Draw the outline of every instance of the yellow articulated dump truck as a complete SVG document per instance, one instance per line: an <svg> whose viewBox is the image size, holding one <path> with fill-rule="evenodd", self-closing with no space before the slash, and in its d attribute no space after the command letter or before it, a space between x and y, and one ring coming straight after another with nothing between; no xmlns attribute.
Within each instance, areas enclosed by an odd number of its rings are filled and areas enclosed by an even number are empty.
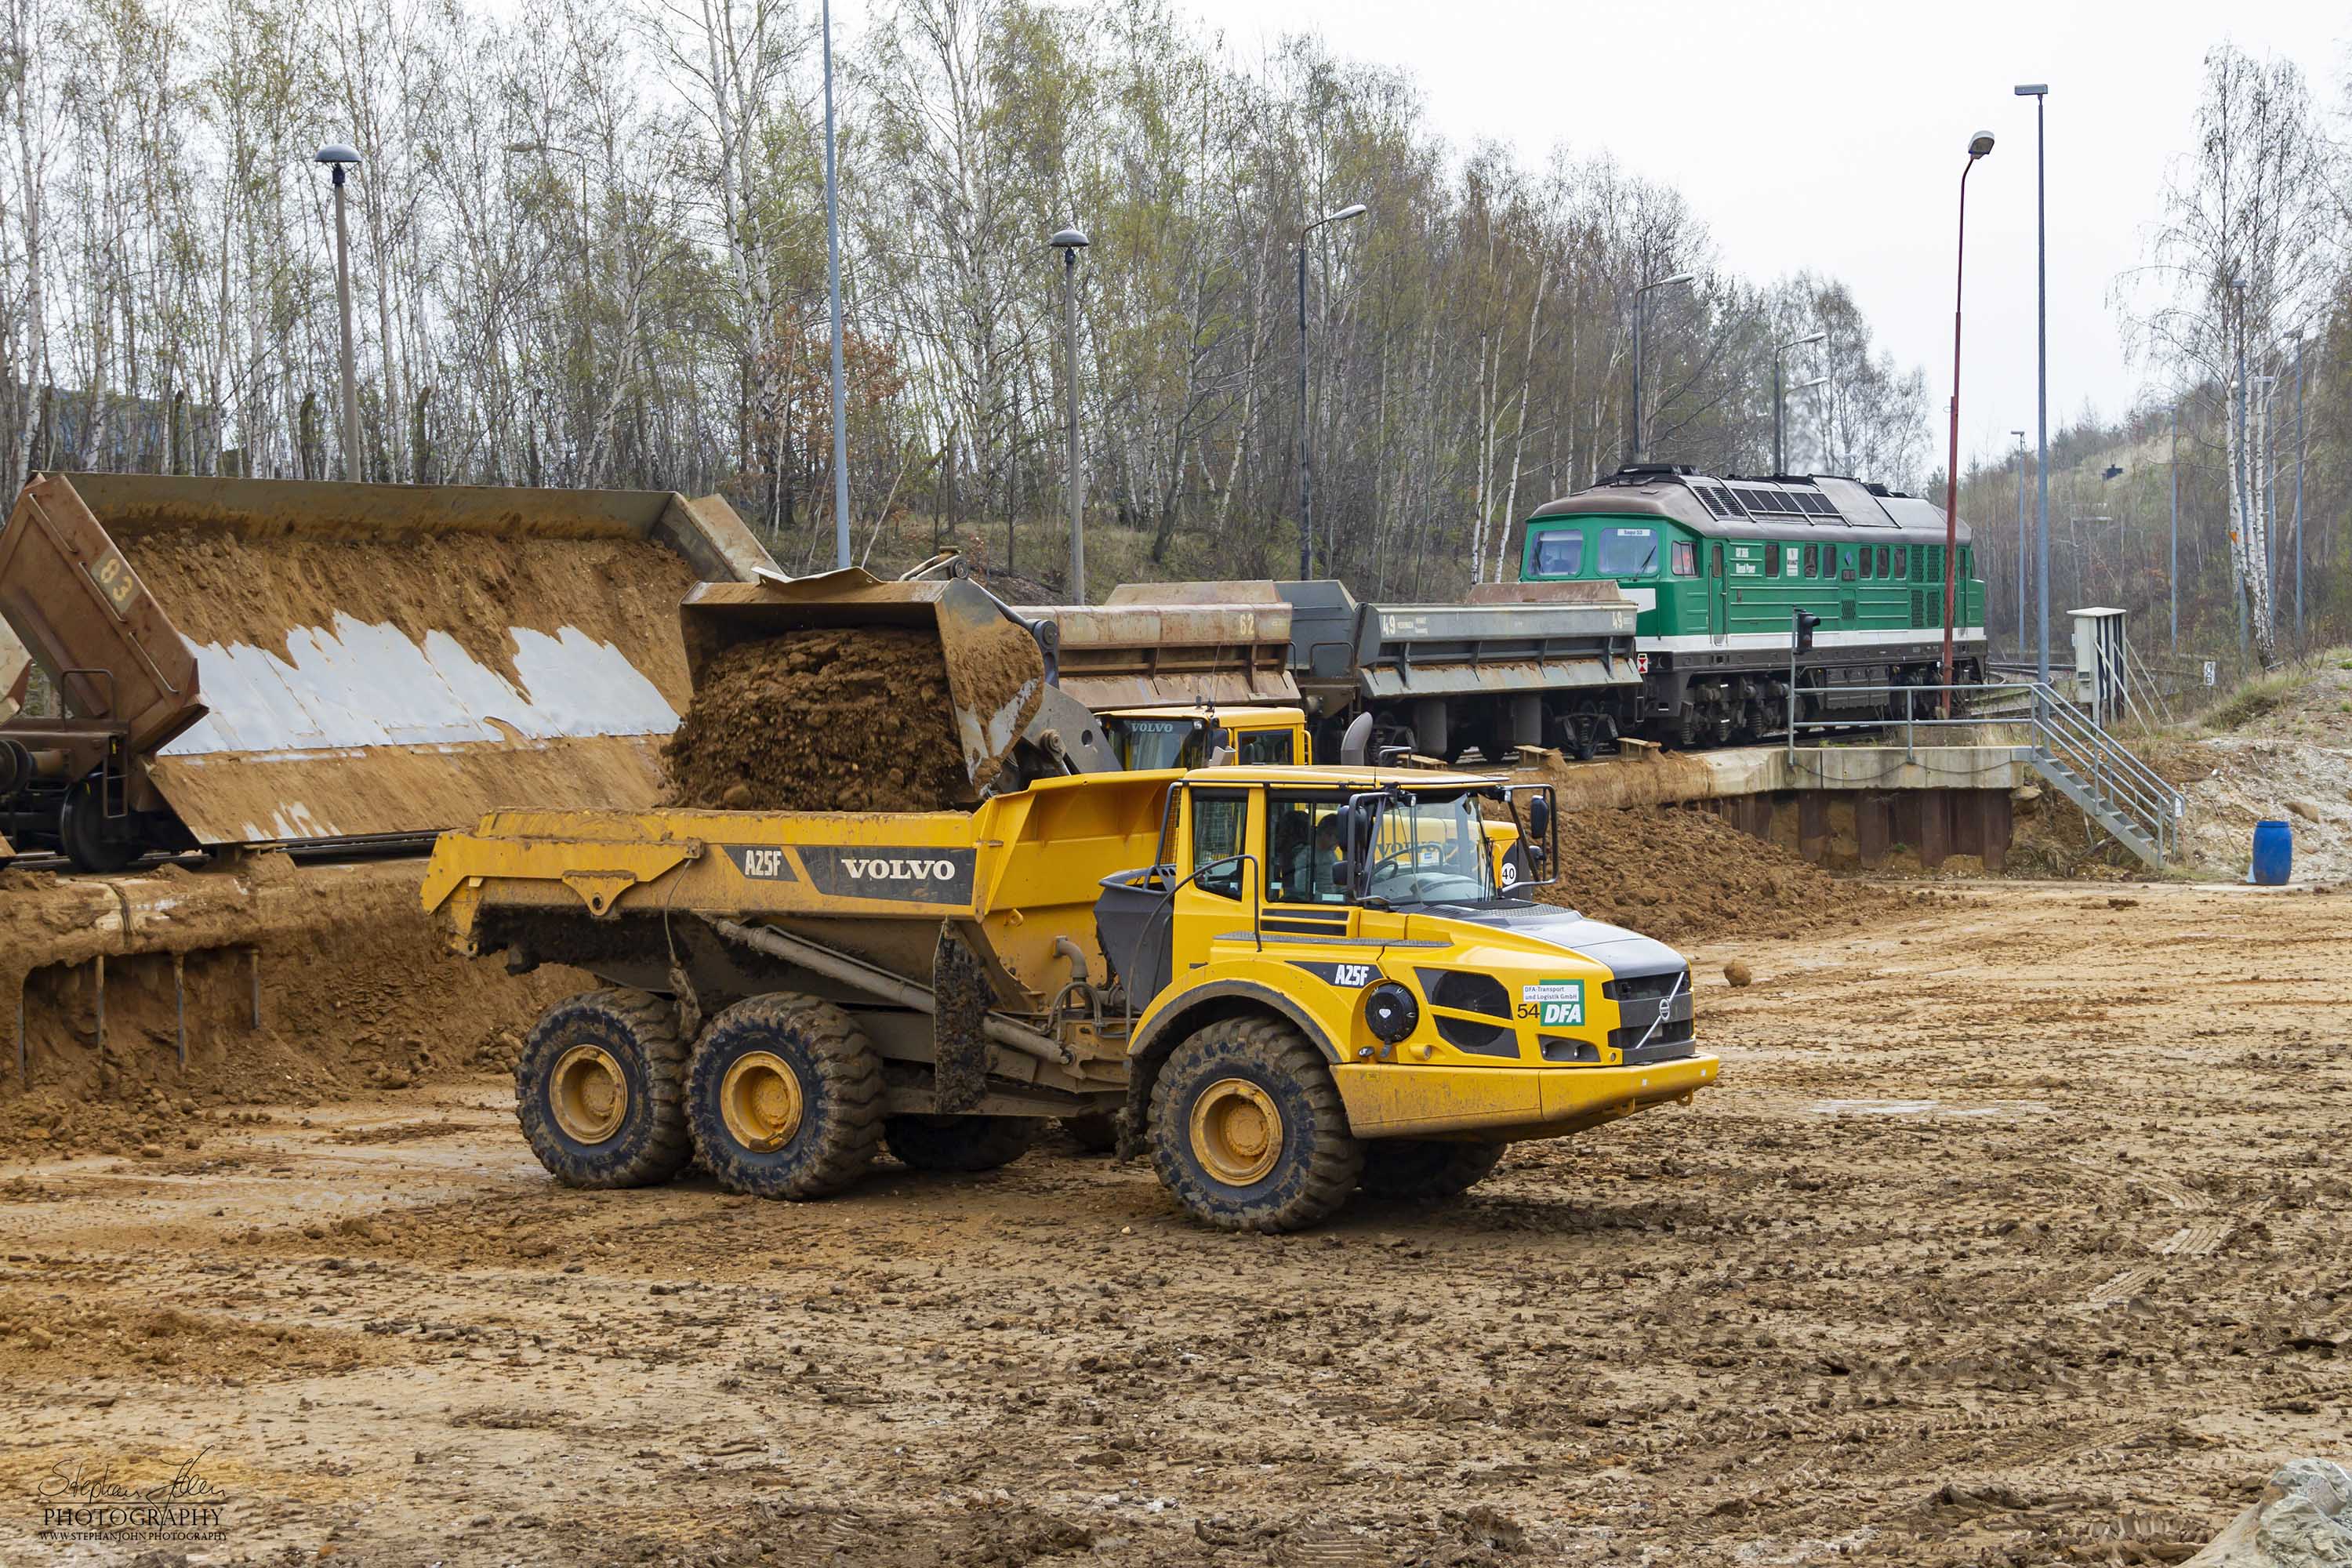
<svg viewBox="0 0 2352 1568"><path fill-rule="evenodd" d="M1695 1043L1687 963L1667 946L1508 891L1497 873L1503 835L1539 873L1557 863L1549 791L1464 773L1250 765L1123 770L1106 755L1092 714L1046 695L1024 699L994 734L1029 710L1024 766L977 759L970 808L864 812L698 808L498 812L437 842L422 894L469 955L584 969L605 987L558 1003L532 1029L518 1069L518 1120L546 1168L575 1186L625 1186L666 1181L698 1155L729 1191L812 1199L850 1185L882 1147L914 1169L976 1173L1015 1160L1049 1120L1111 1116L1128 1154L1148 1153L1168 1191L1199 1221L1228 1229L1288 1230L1322 1221L1360 1188L1377 1195L1450 1195L1482 1179L1509 1142L1569 1134L1712 1086L1719 1066ZM685 608L689 652L708 659L718 598ZM946 603L975 588L940 589L940 624L950 644L986 622ZM851 604L904 605L914 588L889 584L850 593ZM770 631L793 613L772 601L753 618Z"/></svg>
<svg viewBox="0 0 2352 1568"><path fill-rule="evenodd" d="M470 952L585 968L610 986L559 1004L534 1028L519 1071L520 1119L536 1152L559 1179L587 1187L667 1180L697 1151L730 1191L806 1199L850 1184L882 1145L917 1169L979 1171L1015 1159L1045 1119L1113 1110L1190 1214L1228 1229L1288 1229L1319 1222L1360 1186L1381 1195L1455 1194L1486 1175L1509 1142L1562 1135L1693 1093L1717 1080L1717 1062L1695 1045L1686 964L1664 945L1552 907L1499 896L1478 807L1494 781L1461 774L1225 767L1193 772L1069 775L989 799L970 814L502 813L439 843L425 889Z"/></svg>

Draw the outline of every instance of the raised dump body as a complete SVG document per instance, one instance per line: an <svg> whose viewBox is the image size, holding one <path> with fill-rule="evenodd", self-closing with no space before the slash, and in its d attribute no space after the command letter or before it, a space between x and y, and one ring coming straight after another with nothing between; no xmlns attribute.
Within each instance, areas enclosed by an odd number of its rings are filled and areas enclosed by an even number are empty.
<svg viewBox="0 0 2352 1568"><path fill-rule="evenodd" d="M1199 604L1153 596L1169 584L1140 584L1117 588L1105 605L1049 606L1033 612L1056 627L1059 685L1063 690L1096 711L1162 706L1218 708L1297 703L1299 693L1289 664L1292 608L1270 595L1256 602Z"/></svg>
<svg viewBox="0 0 2352 1568"><path fill-rule="evenodd" d="M0 827L22 848L62 848L86 868L119 867L147 848L418 837L508 804L651 805L662 786L658 749L687 701L689 679L675 621L678 601L696 581L749 580L774 564L723 500L648 492L401 486L96 474L39 474L23 489L0 538L0 616L63 697L64 718L18 716L0 728Z"/></svg>
<svg viewBox="0 0 2352 1568"><path fill-rule="evenodd" d="M1213 767L1191 773L1076 773L992 795L970 812L502 812L438 842L422 894L470 955L583 968L606 987L557 1005L533 1031L518 1068L518 1119L543 1164L572 1184L612 1187L667 1180L698 1152L723 1187L764 1195L814 1198L851 1184L881 1143L918 1169L981 1171L1018 1157L1042 1119L1118 1116L1123 1146L1150 1153L1167 1189L1195 1216L1223 1228L1286 1229L1321 1220L1360 1187L1378 1195L1455 1194L1493 1170L1505 1144L1584 1130L1713 1084L1717 1064L1695 1043L1687 964L1661 943L1508 894L1485 810L1508 805L1517 852L1540 871L1556 858L1548 790L1466 774L1289 767Z"/></svg>

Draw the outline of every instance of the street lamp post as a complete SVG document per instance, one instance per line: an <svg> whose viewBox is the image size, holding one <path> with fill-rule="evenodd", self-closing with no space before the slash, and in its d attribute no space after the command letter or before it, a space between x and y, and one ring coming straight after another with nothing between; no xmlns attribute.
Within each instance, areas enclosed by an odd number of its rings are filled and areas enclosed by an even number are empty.
<svg viewBox="0 0 2352 1568"><path fill-rule="evenodd" d="M2019 429L2011 432L2017 442L2018 501L2017 592L2018 657L2021 658L2026 646L2026 626L2028 534L2025 496L2025 431Z"/></svg>
<svg viewBox="0 0 2352 1568"><path fill-rule="evenodd" d="M1319 216L1303 226L1296 251L1298 342L1298 439L1301 511L1300 538L1302 580L1312 579L1314 538L1312 499L1309 403L1309 342L1307 300L1307 242L1313 231L1327 224L1352 220L1368 211L1366 205L1359 202ZM1327 567L1331 552L1327 548Z"/></svg>
<svg viewBox="0 0 2352 1568"><path fill-rule="evenodd" d="M2179 652L2179 609L2178 597L2179 542L2178 400L2170 409L2170 529L2168 581L2171 652Z"/></svg>
<svg viewBox="0 0 2352 1568"><path fill-rule="evenodd" d="M360 425L356 395L355 352L346 206L347 170L362 163L356 151L345 144L329 144L314 153L314 162L331 165L334 197L337 246L337 268L341 336L341 371L343 413L344 478L356 482L362 477Z"/></svg>
<svg viewBox="0 0 2352 1568"><path fill-rule="evenodd" d="M1078 388L1079 321L1076 279L1078 252L1090 244L1087 235L1073 226L1055 232L1047 244L1063 251L1066 317L1066 462L1070 535L1069 551L1069 590L1072 604L1087 603L1083 530L1084 479L1081 464Z"/></svg>
<svg viewBox="0 0 2352 1568"><path fill-rule="evenodd" d="M1945 718L1950 717L1950 689L1954 676L1954 641L1958 552L1957 541L1958 500L1960 479L1958 442L1961 355L1961 312L1965 257L1965 199L1968 174L1994 146L1994 137L1990 131L1979 131L1970 138L1959 186L1958 239L1956 256L1954 380L1950 404L1950 430L1946 513L1945 596L1941 667L1945 692L1942 705Z"/></svg>
<svg viewBox="0 0 2352 1568"><path fill-rule="evenodd" d="M1643 417L1643 323L1647 294L1654 289L1691 283L1695 278L1695 273L1685 271L1640 284L1634 291L1632 369L1631 445L1630 460L1637 463L1642 460L1645 447L1645 432Z"/></svg>
<svg viewBox="0 0 2352 1568"><path fill-rule="evenodd" d="M851 564L851 548L846 438L844 325L840 277L841 273L833 59L829 0L825 0L822 11L824 86L825 105L825 195L828 250L828 285L831 324L831 385L835 483L835 567L844 570Z"/></svg>
<svg viewBox="0 0 2352 1568"><path fill-rule="evenodd" d="M2049 573L2050 531L2048 481L2048 375L2046 205L2046 137L2044 112L2049 87L2045 82L2016 85L2014 94L2036 98L2037 156L2037 445L2036 606L2038 617L2037 679L2045 686L2051 679Z"/></svg>
<svg viewBox="0 0 2352 1568"><path fill-rule="evenodd" d="M1817 331L1806 336L1778 344L1774 352L1774 451L1773 472L1778 475L1785 471L1784 439L1784 412L1782 388L1782 360L1787 349L1824 342L1827 332ZM1809 384L1820 384L1823 377Z"/></svg>

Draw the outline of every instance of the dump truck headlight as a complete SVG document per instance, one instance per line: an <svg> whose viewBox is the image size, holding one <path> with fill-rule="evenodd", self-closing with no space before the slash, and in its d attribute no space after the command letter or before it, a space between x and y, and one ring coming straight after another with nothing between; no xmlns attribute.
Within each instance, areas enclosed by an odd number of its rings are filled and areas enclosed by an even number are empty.
<svg viewBox="0 0 2352 1568"><path fill-rule="evenodd" d="M1367 1025L1375 1037L1391 1045L1401 1042L1412 1034L1419 1021L1419 1005L1412 991L1392 981L1385 981L1370 988L1366 996L1365 1008Z"/></svg>

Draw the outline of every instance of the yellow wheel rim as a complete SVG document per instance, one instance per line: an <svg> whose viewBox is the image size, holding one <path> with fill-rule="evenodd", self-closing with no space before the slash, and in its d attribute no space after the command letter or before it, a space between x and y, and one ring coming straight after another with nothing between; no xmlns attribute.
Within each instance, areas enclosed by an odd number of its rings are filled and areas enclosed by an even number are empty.
<svg viewBox="0 0 2352 1568"><path fill-rule="evenodd" d="M1207 1173L1224 1185L1248 1186L1266 1177L1279 1160L1284 1136L1284 1121L1273 1099L1257 1083L1232 1077L1212 1084L1194 1100L1189 1119L1192 1151Z"/></svg>
<svg viewBox="0 0 2352 1568"><path fill-rule="evenodd" d="M564 1052L555 1065L551 1079L549 1100L555 1121L567 1137L581 1144L596 1145L616 1135L628 1111L629 1093L626 1079L616 1058L599 1046L579 1045Z"/></svg>
<svg viewBox="0 0 2352 1568"><path fill-rule="evenodd" d="M790 1142L801 1123L803 1103L801 1087L793 1067L773 1052L755 1051L745 1054L730 1066L722 1080L719 1096L721 1118L730 1135L740 1145L754 1152L770 1152Z"/></svg>

